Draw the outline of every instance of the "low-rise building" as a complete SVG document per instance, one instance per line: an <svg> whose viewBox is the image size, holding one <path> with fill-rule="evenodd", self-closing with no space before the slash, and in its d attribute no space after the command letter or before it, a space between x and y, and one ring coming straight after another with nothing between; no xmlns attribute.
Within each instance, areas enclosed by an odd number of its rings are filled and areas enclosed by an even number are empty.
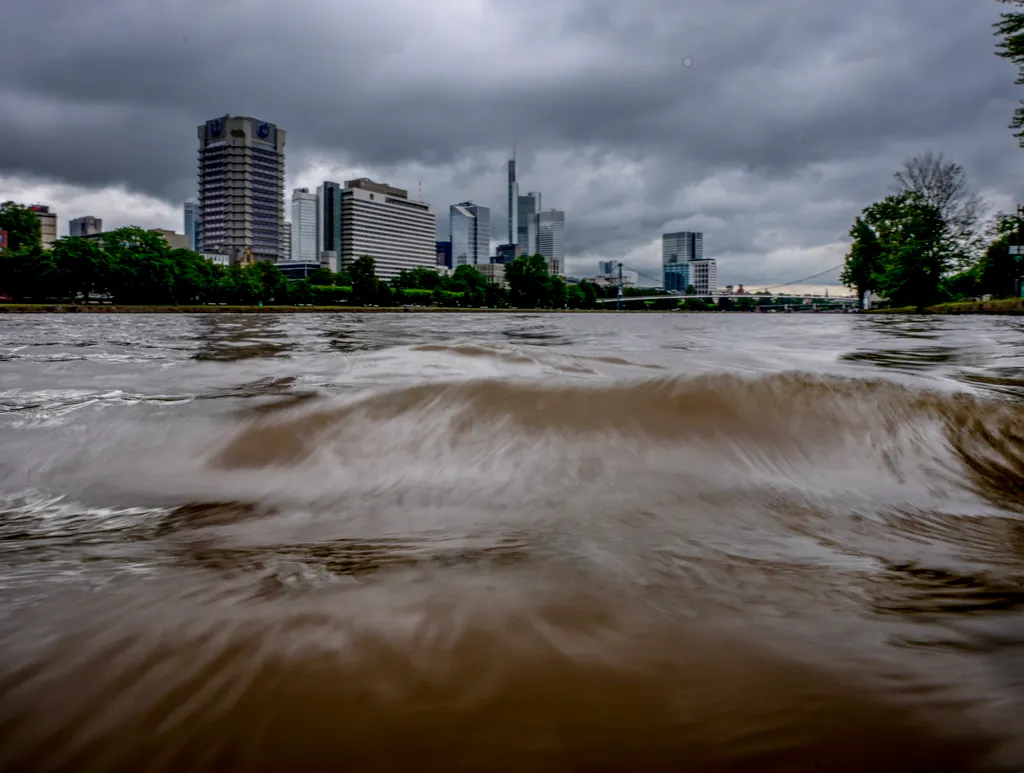
<svg viewBox="0 0 1024 773"><path fill-rule="evenodd" d="M321 262L311 261L280 261L276 263L277 268L289 279L304 279L322 267Z"/></svg>
<svg viewBox="0 0 1024 773"><path fill-rule="evenodd" d="M507 287L506 273L504 264L494 263L488 264L480 264L474 267L482 274L483 274L489 283L496 284L503 287Z"/></svg>
<svg viewBox="0 0 1024 773"><path fill-rule="evenodd" d="M150 229L149 232L159 234L164 237L165 240L172 249L189 249L189 237L185 234L180 234L170 230L164 229Z"/></svg>
<svg viewBox="0 0 1024 773"><path fill-rule="evenodd" d="M609 286L618 286L619 280L617 275L600 275L593 277L585 278L585 280L593 284L604 287ZM624 274L622 278L622 283L624 287L629 287L634 285L634 281L629 276Z"/></svg>

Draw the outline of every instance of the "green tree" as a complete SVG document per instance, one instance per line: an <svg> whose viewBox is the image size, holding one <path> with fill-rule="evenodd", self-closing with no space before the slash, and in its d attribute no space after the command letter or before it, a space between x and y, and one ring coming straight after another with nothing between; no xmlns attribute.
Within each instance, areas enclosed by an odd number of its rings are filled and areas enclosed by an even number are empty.
<svg viewBox="0 0 1024 773"><path fill-rule="evenodd" d="M597 291L594 284L585 280L580 283L579 286L583 296L581 308L588 309L592 309L596 307Z"/></svg>
<svg viewBox="0 0 1024 773"><path fill-rule="evenodd" d="M550 290L547 260L541 255L519 256L506 266L506 279L509 285L509 302L513 308L536 308L546 305L550 298Z"/></svg>
<svg viewBox="0 0 1024 773"><path fill-rule="evenodd" d="M329 286L335 284L335 274L325 267L321 266L309 274L307 279L311 285L322 286Z"/></svg>
<svg viewBox="0 0 1024 773"><path fill-rule="evenodd" d="M59 293L65 297L74 298L78 292L82 293L87 303L91 294L106 292L106 281L109 275L109 263L107 255L96 241L77 237L61 238L56 242L51 252L53 259Z"/></svg>
<svg viewBox="0 0 1024 773"><path fill-rule="evenodd" d="M996 34L1001 39L996 48L997 55L1010 61L1016 65L1018 69L1017 85L1024 85L1024 12L1018 10L1000 14L1000 21L995 24ZM1014 136L1018 139L1019 144L1024 148L1024 101L1020 101L1015 111L1009 128L1017 130ZM1001 0L1001 2L1019 8L1024 6L1024 0Z"/></svg>
<svg viewBox="0 0 1024 773"><path fill-rule="evenodd" d="M563 309L567 307L567 286L564 280L559 276L550 276L548 280L548 289L546 306L550 308Z"/></svg>
<svg viewBox="0 0 1024 773"><path fill-rule="evenodd" d="M189 303L204 302L213 298L218 286L220 268L196 252L185 249L172 249L168 257L177 265L177 274L174 289L174 298L176 303Z"/></svg>
<svg viewBox="0 0 1024 773"><path fill-rule="evenodd" d="M28 249L41 248L41 225L39 217L30 207L18 204L12 201L7 201L0 205L0 230L6 231L8 235L8 250L12 252Z"/></svg>
<svg viewBox="0 0 1024 773"><path fill-rule="evenodd" d="M266 303L271 302L282 303L288 301L289 289L289 281L281 271L274 263L267 261L258 261L249 268L257 275L261 287L261 291L258 300ZM327 276L332 278L331 272L327 271Z"/></svg>
<svg viewBox="0 0 1024 773"><path fill-rule="evenodd" d="M951 266L953 253L945 224L938 209L925 201L921 195L912 191L889 196L864 210L864 220L876 234L880 249L880 270L876 276L878 292L893 305L923 307L938 301L941 281Z"/></svg>
<svg viewBox="0 0 1024 773"><path fill-rule="evenodd" d="M566 302L568 307L572 309L580 309L584 308L585 300L584 292L579 284L575 284L567 287L566 296Z"/></svg>
<svg viewBox="0 0 1024 773"><path fill-rule="evenodd" d="M487 286L488 282L485 276L471 265L460 265L455 269L450 278L450 291L463 293L463 302L468 307L478 307L485 306Z"/></svg>
<svg viewBox="0 0 1024 773"><path fill-rule="evenodd" d="M843 271L840 278L844 285L856 290L859 302L862 306L865 295L877 289L877 279L881 266L881 247L874 229L861 217L857 217L850 231L853 242L845 260Z"/></svg>
<svg viewBox="0 0 1024 773"><path fill-rule="evenodd" d="M349 270L352 281L352 299L355 304L368 305L376 302L378 295L378 286L379 282L376 276L376 267L375 260L369 256L362 256L355 260Z"/></svg>
<svg viewBox="0 0 1024 773"><path fill-rule="evenodd" d="M485 291L485 305L490 308L507 308L509 304L507 289L500 285L493 283L487 283Z"/></svg>
<svg viewBox="0 0 1024 773"><path fill-rule="evenodd" d="M306 305L313 302L313 295L310 284L306 279L293 281L289 291L289 301L294 304L299 305Z"/></svg>
<svg viewBox="0 0 1024 773"><path fill-rule="evenodd" d="M1024 219L1018 216L999 213L995 217L991 230L992 241L981 258L971 272L976 282L976 290L975 295L990 294L996 297L1012 297L1019 293L1019 282L1024 275L1024 256L1010 255L1010 247L1024 243Z"/></svg>
<svg viewBox="0 0 1024 773"><path fill-rule="evenodd" d="M38 246L27 246L17 250L6 250L0 258L0 295L5 293L18 300L44 300L56 294L56 271L50 253Z"/></svg>
<svg viewBox="0 0 1024 773"><path fill-rule="evenodd" d="M110 290L119 301L129 303L168 303L174 301L174 290L180 268L171 257L171 248L162 235L134 227L126 227L107 233L103 239L103 248L109 260L110 272L109 278Z"/></svg>

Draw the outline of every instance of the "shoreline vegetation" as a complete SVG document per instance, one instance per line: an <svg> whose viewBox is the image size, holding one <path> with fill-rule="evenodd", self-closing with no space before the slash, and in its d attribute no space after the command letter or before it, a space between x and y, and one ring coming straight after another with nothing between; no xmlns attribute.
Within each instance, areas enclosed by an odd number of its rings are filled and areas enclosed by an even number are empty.
<svg viewBox="0 0 1024 773"><path fill-rule="evenodd" d="M578 312L597 313L615 310L611 309L482 308L428 306L347 306L343 305L323 306L277 305L131 305L105 304L89 305L0 303L0 313L79 313L108 314L131 313L174 313L181 314L204 313L243 313L266 314L311 313L574 313ZM634 309L633 313L650 313L656 310Z"/></svg>
<svg viewBox="0 0 1024 773"><path fill-rule="evenodd" d="M273 314L311 313L320 314L358 313L362 314L387 313L554 313L559 314L578 313L681 314L722 313L716 309L705 310L629 308L617 310L613 306L587 309L442 307L438 306L348 306L342 305L322 306L268 305L136 305L102 304L91 305L0 303L0 313L29 314L74 313L105 314L194 314L198 313ZM918 315L999 315L1024 316L1024 298L986 301L946 303L920 308L910 306L894 308L878 308L856 313Z"/></svg>
<svg viewBox="0 0 1024 773"><path fill-rule="evenodd" d="M872 314L926 314L949 315L1019 315L1024 316L1024 298L1008 298L1003 299L984 301L968 301L943 303L920 308L911 306L873 309L866 312Z"/></svg>

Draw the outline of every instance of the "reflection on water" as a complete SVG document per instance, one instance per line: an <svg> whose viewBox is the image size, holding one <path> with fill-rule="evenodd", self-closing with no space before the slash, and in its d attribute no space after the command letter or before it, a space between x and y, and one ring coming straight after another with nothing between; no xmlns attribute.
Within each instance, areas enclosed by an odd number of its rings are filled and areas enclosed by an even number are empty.
<svg viewBox="0 0 1024 773"><path fill-rule="evenodd" d="M200 346L192 356L198 360L230 361L284 355L289 349L287 338L277 315L240 315L202 314L196 317L197 329L195 339Z"/></svg>
<svg viewBox="0 0 1024 773"><path fill-rule="evenodd" d="M0 321L0 755L1 771L362 770L1021 771L1024 753L1024 326L1006 319L823 315L607 315L504 314L4 316Z"/></svg>

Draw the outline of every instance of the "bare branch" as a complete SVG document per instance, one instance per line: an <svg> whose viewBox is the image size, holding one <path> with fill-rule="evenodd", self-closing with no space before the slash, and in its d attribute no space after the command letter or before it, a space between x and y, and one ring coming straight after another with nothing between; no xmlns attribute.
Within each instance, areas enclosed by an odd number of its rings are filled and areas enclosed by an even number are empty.
<svg viewBox="0 0 1024 773"><path fill-rule="evenodd" d="M897 192L913 191L920 194L926 202L938 210L947 228L949 237L966 256L975 251L978 245L980 223L984 208L982 198L969 187L963 167L957 163L944 161L943 154L928 152L923 155L914 157L905 161L902 169L895 174L895 188Z"/></svg>

